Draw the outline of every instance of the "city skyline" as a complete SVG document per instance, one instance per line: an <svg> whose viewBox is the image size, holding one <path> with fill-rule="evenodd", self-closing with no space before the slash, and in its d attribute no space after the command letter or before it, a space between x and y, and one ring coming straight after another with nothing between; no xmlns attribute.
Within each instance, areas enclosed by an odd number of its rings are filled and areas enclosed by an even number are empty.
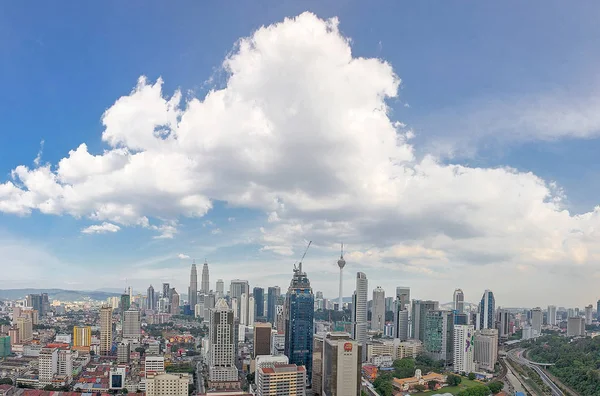
<svg viewBox="0 0 600 396"><path fill-rule="evenodd" d="M0 81L8 93L0 106L5 142L0 149L0 252L7 266L21 269L5 275L10 288L33 287L75 289L134 287L138 292L167 281L183 294L188 290L191 258L209 258L212 279L231 279L232 272L253 286L287 285L289 268L300 256L307 240L315 241L305 265L316 289L333 299L339 287L337 259L340 241L344 241L344 290L353 291L353 273L362 272L389 294L398 283L412 287L416 297L446 302L457 286L471 303L488 287L505 306L586 305L597 301L598 214L600 123L596 109L600 97L595 69L600 59L590 38L600 33L591 5L574 6L572 21L556 8L524 4L518 17L507 7L481 3L468 9L443 4L437 17L420 6L385 2L378 10L356 2L337 9L325 4L284 1L275 11L245 5L226 18L210 6L202 10L176 5L149 7L140 13L95 5L77 15L63 6L40 6L32 10L16 4L2 5L0 50L10 59ZM495 22L500 19L514 27L509 33Z"/></svg>

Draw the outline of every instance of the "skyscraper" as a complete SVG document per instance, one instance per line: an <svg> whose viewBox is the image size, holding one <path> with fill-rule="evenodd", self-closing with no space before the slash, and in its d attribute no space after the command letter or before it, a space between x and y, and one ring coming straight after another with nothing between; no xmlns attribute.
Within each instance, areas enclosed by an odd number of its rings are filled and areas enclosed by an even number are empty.
<svg viewBox="0 0 600 396"><path fill-rule="evenodd" d="M510 315L508 311L504 309L498 309L497 311L498 333L500 338L507 339L510 334Z"/></svg>
<svg viewBox="0 0 600 396"><path fill-rule="evenodd" d="M267 302L267 321L275 325L276 313L276 302L281 293L280 286L268 287Z"/></svg>
<svg viewBox="0 0 600 396"><path fill-rule="evenodd" d="M135 340L140 340L141 334L140 312L136 309L131 308L124 312L124 319L123 324L122 335L124 339Z"/></svg>
<svg viewBox="0 0 600 396"><path fill-rule="evenodd" d="M495 328L495 301L494 297L493 292L489 290L485 290L481 300L479 308L480 316L480 324L479 329L491 329Z"/></svg>
<svg viewBox="0 0 600 396"><path fill-rule="evenodd" d="M216 298L224 298L224 283L222 279L218 279L216 283Z"/></svg>
<svg viewBox="0 0 600 396"><path fill-rule="evenodd" d="M457 313L462 314L464 311L464 295L462 290L457 288L454 292L453 297L453 308Z"/></svg>
<svg viewBox="0 0 600 396"><path fill-rule="evenodd" d="M306 382L307 374L305 368L294 364L278 364L271 367L259 367L256 371L256 396L272 396L285 395L306 396Z"/></svg>
<svg viewBox="0 0 600 396"><path fill-rule="evenodd" d="M147 290L147 301L146 299L147 304L146 308L149 310L153 310L156 309L156 297L154 289L152 285L150 285Z"/></svg>
<svg viewBox="0 0 600 396"><path fill-rule="evenodd" d="M495 329L485 329L476 332L474 339L474 362L475 360L477 370L495 371L495 365L497 360L498 350L498 331Z"/></svg>
<svg viewBox="0 0 600 396"><path fill-rule="evenodd" d="M410 303L410 287L400 286L396 288L396 298L400 303L403 310L407 308Z"/></svg>
<svg viewBox="0 0 600 396"><path fill-rule="evenodd" d="M170 305L171 291L170 284L168 283L163 283L162 297L164 300L164 312L170 312Z"/></svg>
<svg viewBox="0 0 600 396"><path fill-rule="evenodd" d="M453 360L454 342L454 316L453 311L428 310L425 315L420 318L421 321L425 320L425 325L424 348L428 356L435 360L444 360L446 365L452 364Z"/></svg>
<svg viewBox="0 0 600 396"><path fill-rule="evenodd" d="M73 337L72 339L74 348L85 347L89 348L91 345L91 326L74 326L73 331Z"/></svg>
<svg viewBox="0 0 600 396"><path fill-rule="evenodd" d="M338 308L339 311L343 311L343 268L345 267L346 263L346 262L343 257L343 243L341 246L341 253L340 258L337 262L339 269L340 267L339 286Z"/></svg>
<svg viewBox="0 0 600 396"><path fill-rule="evenodd" d="M553 305L549 305L548 308L548 312L547 321L548 325L549 325L553 326L557 324L557 310L556 306Z"/></svg>
<svg viewBox="0 0 600 396"><path fill-rule="evenodd" d="M270 323L254 323L254 333L253 337L254 345L253 353L254 351L254 357L262 355L271 355L271 343L272 327Z"/></svg>
<svg viewBox="0 0 600 396"><path fill-rule="evenodd" d="M257 321L264 320L265 315L264 314L264 289L260 287L255 287L253 290L254 303L254 307L251 307L254 311L255 320Z"/></svg>
<svg viewBox="0 0 600 396"><path fill-rule="evenodd" d="M241 297L240 298L240 324L243 325L249 325L249 297L246 293L242 293Z"/></svg>
<svg viewBox="0 0 600 396"><path fill-rule="evenodd" d="M328 395L347 396L351 396L360 395L361 388L362 348L366 349L366 346L362 346L356 341L351 340L348 333L328 333L324 340L322 361L323 371L322 379L323 383L322 388L322 394Z"/></svg>
<svg viewBox="0 0 600 396"><path fill-rule="evenodd" d="M543 318L543 313L541 309L542 308L537 307L531 310L531 325L533 333L534 336L538 336L541 335L541 331Z"/></svg>
<svg viewBox="0 0 600 396"><path fill-rule="evenodd" d="M393 337L402 340L407 340L409 337L409 315L407 307L410 302L410 288L401 286L396 288L396 294L393 306L394 314L394 332Z"/></svg>
<svg viewBox="0 0 600 396"><path fill-rule="evenodd" d="M235 363L235 345L237 342L234 331L234 321L233 312L229 307L224 299L219 299L216 304L214 309L210 309L209 332L209 377L211 382L226 382L238 380L238 372Z"/></svg>
<svg viewBox="0 0 600 396"><path fill-rule="evenodd" d="M474 360L474 325L454 325L454 340L453 357L454 365L453 363L454 372L461 373L470 373L475 371Z"/></svg>
<svg viewBox="0 0 600 396"><path fill-rule="evenodd" d="M180 299L179 295L176 291L175 288L172 288L170 294L171 292L170 303L170 313L174 315L178 315L180 312Z"/></svg>
<svg viewBox="0 0 600 396"><path fill-rule="evenodd" d="M112 315L113 311L111 307L103 306L100 310L100 327L101 325L100 334L100 355L109 355L111 351L112 347Z"/></svg>
<svg viewBox="0 0 600 396"><path fill-rule="evenodd" d="M237 298L237 310L236 315L238 318L240 323L246 324L248 317L248 303L247 299L249 298L249 285L247 280L242 280L236 279L231 281L230 288L230 298ZM244 297L245 301L242 301L242 294ZM246 311L242 311L242 307L244 307Z"/></svg>
<svg viewBox="0 0 600 396"><path fill-rule="evenodd" d="M378 331L383 332L385 324L385 291L379 286L373 290L373 301L371 319L371 329Z"/></svg>
<svg viewBox="0 0 600 396"><path fill-rule="evenodd" d="M585 321L586 325L591 325L592 323L593 318L592 313L593 307L590 303L589 305L585 307Z"/></svg>
<svg viewBox="0 0 600 396"><path fill-rule="evenodd" d="M196 265L194 262L191 267L190 279L190 283L188 291L188 298L189 304L191 309L194 309L197 303L198 286L197 281L197 270Z"/></svg>
<svg viewBox="0 0 600 396"><path fill-rule="evenodd" d="M420 340L424 342L425 338L426 316L428 311L434 310L438 310L439 306L439 302L430 300L413 300L412 305L412 327L411 331L412 333L411 338Z"/></svg>
<svg viewBox="0 0 600 396"><path fill-rule="evenodd" d="M284 353L289 358L290 364L303 365L306 367L306 376L310 382L312 378L313 337L314 331L314 297L310 282L305 272L302 271L302 262L300 262L298 268L294 268L294 273L287 292L285 301L284 316L285 340Z"/></svg>
<svg viewBox="0 0 600 396"><path fill-rule="evenodd" d="M200 290L203 294L207 294L210 290L209 273L208 263L206 261L203 265L202 273L201 290Z"/></svg>
<svg viewBox="0 0 600 396"><path fill-rule="evenodd" d="M353 296L353 303L352 320L353 324L352 335L353 339L357 341L361 345L363 353L362 354L362 362L366 361L367 323L367 311L368 289L368 281L365 273L359 272L358 271L356 281L356 289Z"/></svg>
<svg viewBox="0 0 600 396"><path fill-rule="evenodd" d="M569 317L567 321L567 337L576 336L585 336L585 319L581 317Z"/></svg>

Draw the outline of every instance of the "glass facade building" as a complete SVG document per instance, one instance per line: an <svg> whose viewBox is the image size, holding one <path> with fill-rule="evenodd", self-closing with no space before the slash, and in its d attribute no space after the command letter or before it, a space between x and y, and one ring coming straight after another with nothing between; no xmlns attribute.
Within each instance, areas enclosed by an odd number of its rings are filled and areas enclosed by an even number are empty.
<svg viewBox="0 0 600 396"><path fill-rule="evenodd" d="M253 290L253 295L255 303L255 312L254 316L256 321L265 320L261 318L265 317L264 312L264 289L259 287L255 287Z"/></svg>
<svg viewBox="0 0 600 396"><path fill-rule="evenodd" d="M290 364L295 364L299 366L305 366L308 381L312 380L313 337L314 331L314 297L313 292L306 274L302 271L301 267L294 270L294 275L291 282L286 296L285 303L284 314L285 342L284 353L289 359Z"/></svg>

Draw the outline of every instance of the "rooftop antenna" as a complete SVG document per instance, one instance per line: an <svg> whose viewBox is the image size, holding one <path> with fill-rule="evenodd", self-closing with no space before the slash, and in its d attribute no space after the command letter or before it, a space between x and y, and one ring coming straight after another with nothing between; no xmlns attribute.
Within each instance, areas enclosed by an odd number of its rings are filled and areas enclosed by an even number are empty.
<svg viewBox="0 0 600 396"><path fill-rule="evenodd" d="M299 262L298 268L300 275L302 272L302 263L312 242L313 241L309 241L309 242L306 248L302 257Z"/></svg>

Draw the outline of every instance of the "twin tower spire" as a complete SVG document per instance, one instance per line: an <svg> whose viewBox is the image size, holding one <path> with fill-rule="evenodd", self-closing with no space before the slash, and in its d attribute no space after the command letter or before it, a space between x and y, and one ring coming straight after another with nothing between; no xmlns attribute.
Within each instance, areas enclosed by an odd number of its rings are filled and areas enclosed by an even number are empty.
<svg viewBox="0 0 600 396"><path fill-rule="evenodd" d="M190 302L190 306L194 308L197 303L198 288L197 271L195 260L192 264L190 278L190 284L188 292L188 298ZM210 291L209 272L208 264L205 259L202 270L202 275L200 288L199 293L206 294Z"/></svg>

